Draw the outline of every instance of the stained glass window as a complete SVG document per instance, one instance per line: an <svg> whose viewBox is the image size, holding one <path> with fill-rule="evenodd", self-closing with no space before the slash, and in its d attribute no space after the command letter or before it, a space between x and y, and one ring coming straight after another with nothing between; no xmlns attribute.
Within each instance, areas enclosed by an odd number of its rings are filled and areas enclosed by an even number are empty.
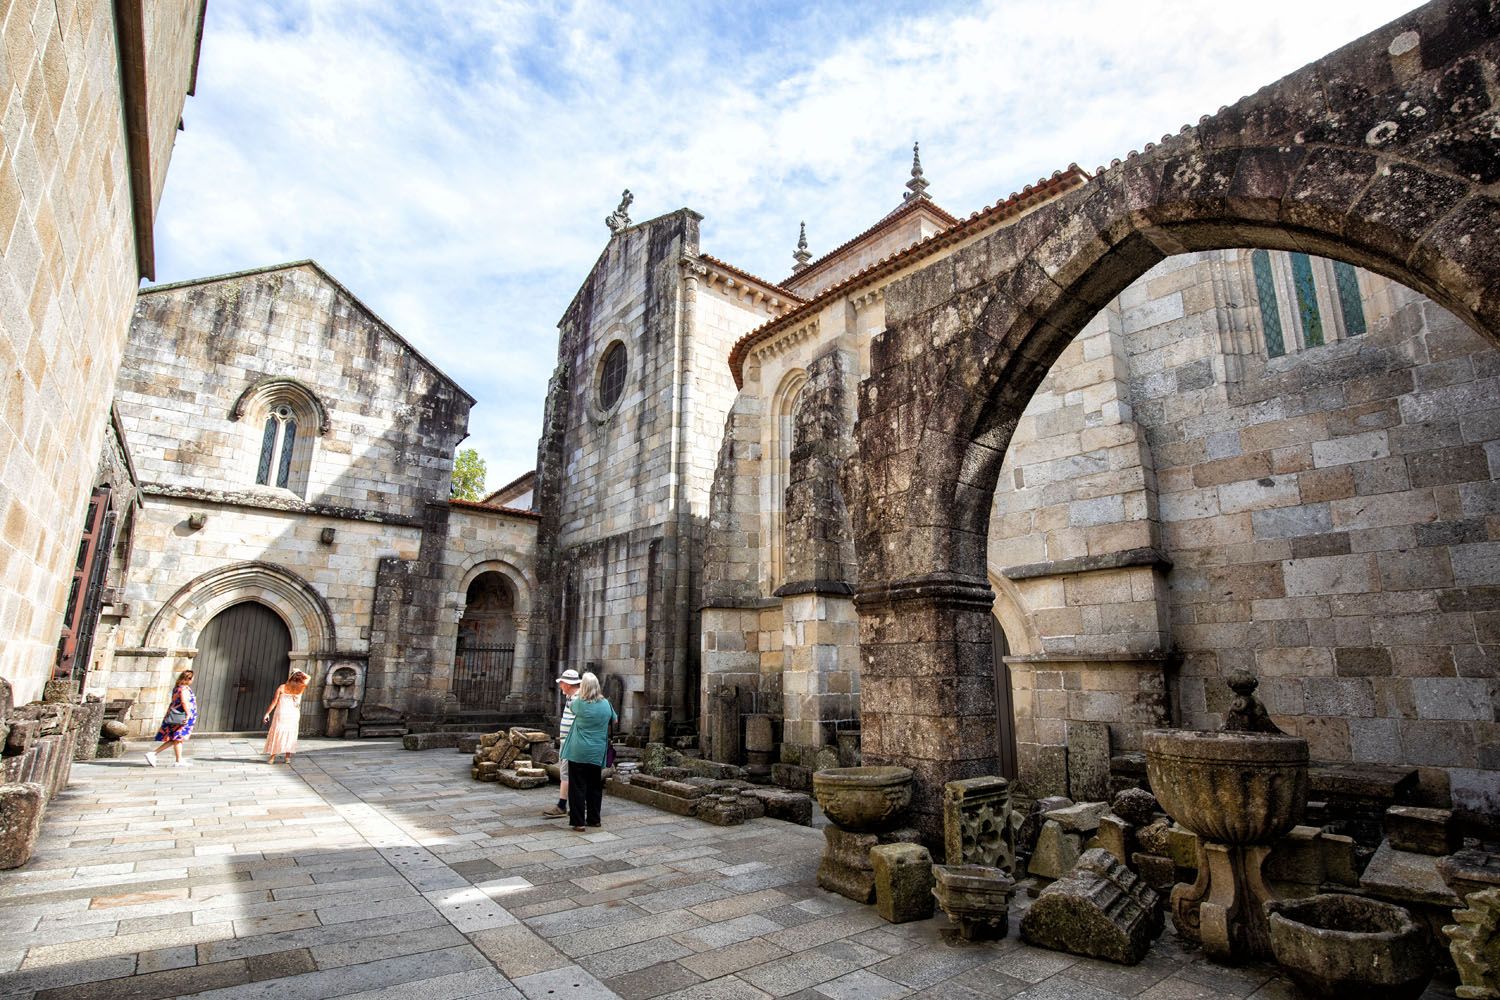
<svg viewBox="0 0 1500 1000"><path fill-rule="evenodd" d="M1302 253L1291 253L1290 257L1304 347L1320 346L1324 344L1323 328L1318 307L1311 263L1307 255Z"/></svg>
<svg viewBox="0 0 1500 1000"><path fill-rule="evenodd" d="M1257 250L1252 253L1252 265L1261 315L1267 354L1272 357L1279 357L1286 353L1268 251Z"/></svg>
<svg viewBox="0 0 1500 1000"><path fill-rule="evenodd" d="M1366 321L1362 306L1358 278L1354 267L1344 262L1337 261L1333 263L1338 298L1347 335L1358 335L1366 332Z"/></svg>

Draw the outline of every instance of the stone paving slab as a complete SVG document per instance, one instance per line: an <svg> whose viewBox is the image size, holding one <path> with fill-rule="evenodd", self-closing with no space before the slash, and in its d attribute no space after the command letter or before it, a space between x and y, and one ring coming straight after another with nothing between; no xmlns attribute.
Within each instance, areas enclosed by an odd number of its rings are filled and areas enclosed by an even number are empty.
<svg viewBox="0 0 1500 1000"><path fill-rule="evenodd" d="M292 767L262 764L253 741L199 736L191 742L193 767L148 769L138 756L75 765L73 784L50 805L37 855L24 870L0 873L0 998L75 1000L166 997L396 1000L400 998L522 1000L1089 1000L1297 999L1296 991L1268 965L1226 969L1207 962L1168 931L1141 965L1129 968L1032 948L1014 937L981 945L959 941L944 918L888 925L873 910L817 888L814 878L824 842L820 831L764 819L725 829L607 798L603 828L580 835L538 814L555 799L552 789L517 790L470 781L463 755L405 753L393 744L308 740ZM1425 1000L1453 996L1437 984Z"/></svg>

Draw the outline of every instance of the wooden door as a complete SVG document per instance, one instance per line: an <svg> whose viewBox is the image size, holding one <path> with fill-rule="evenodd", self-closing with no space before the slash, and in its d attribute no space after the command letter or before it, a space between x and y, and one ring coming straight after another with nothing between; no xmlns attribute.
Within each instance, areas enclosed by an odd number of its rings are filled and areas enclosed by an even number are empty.
<svg viewBox="0 0 1500 1000"><path fill-rule="evenodd" d="M198 653L194 661L194 689L199 709L195 732L239 732L264 729L261 720L278 685L288 679L291 638L287 626L275 612L263 605L249 600L224 609L205 626L199 638Z"/></svg>

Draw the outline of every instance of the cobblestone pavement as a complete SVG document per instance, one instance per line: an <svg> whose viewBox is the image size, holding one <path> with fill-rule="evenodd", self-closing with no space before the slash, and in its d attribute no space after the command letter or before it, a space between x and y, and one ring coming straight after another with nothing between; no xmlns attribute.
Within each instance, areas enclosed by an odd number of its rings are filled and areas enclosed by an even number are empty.
<svg viewBox="0 0 1500 1000"><path fill-rule="evenodd" d="M971 946L951 939L946 918L887 926L873 910L818 889L813 881L823 841L820 832L766 819L724 829L606 797L602 830L580 835L537 815L555 797L552 788L520 792L468 780L468 757L451 751L405 752L392 743L309 742L291 768L261 763L250 740L198 738L192 741L193 766L146 768L138 752L123 760L75 766L73 785L50 807L39 853L23 870L0 873L0 996L76 1000L190 996L212 998L417 998L753 1000L888 1000L905 996L951 1000L1049 1000L1293 998L1296 992L1267 967L1224 969L1205 962L1168 932L1140 966L1122 967L1027 947L1013 935L997 943Z"/></svg>

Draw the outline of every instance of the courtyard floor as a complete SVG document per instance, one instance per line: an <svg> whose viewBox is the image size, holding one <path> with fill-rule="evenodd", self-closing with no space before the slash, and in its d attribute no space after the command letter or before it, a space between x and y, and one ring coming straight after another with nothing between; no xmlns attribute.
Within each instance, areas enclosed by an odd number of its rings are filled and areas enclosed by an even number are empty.
<svg viewBox="0 0 1500 1000"><path fill-rule="evenodd" d="M517 791L469 780L467 756L451 751L404 752L394 743L307 741L292 767L267 766L249 739L201 738L191 741L192 767L148 769L137 752L122 760L74 766L72 785L50 806L38 854L24 869L0 873L0 997L79 1000L189 996L211 998L503 998L507 1000L758 1000L890 1000L906 996L950 1000L1196 1000L1298 996L1270 967L1220 968L1166 932L1144 963L1128 968L1028 947L1015 937L1020 913L1013 907L1009 938L977 946L953 940L946 918L889 926L873 910L816 888L822 833L768 819L723 829L606 796L602 830L580 835L537 814L554 799L555 789ZM1427 997L1452 997L1450 989L1433 987Z"/></svg>

